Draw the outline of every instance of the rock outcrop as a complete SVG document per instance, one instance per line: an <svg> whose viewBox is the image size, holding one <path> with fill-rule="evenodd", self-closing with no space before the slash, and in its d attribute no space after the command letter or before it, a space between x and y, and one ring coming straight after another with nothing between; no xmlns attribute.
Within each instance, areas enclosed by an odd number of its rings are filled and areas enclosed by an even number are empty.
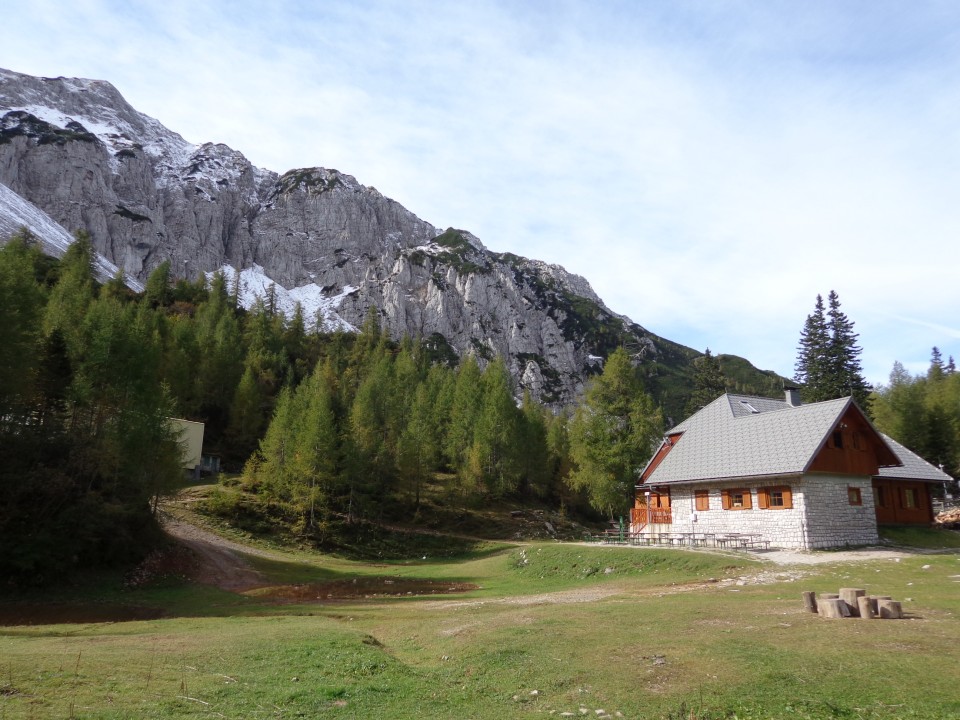
<svg viewBox="0 0 960 720"><path fill-rule="evenodd" d="M279 174L255 167L240 153L222 144L194 145L130 106L113 86L104 81L34 77L0 69L0 182L68 230L86 229L99 253L141 282L161 262L169 259L175 276L192 278L227 266L291 290L291 297L312 297L317 301L308 308L321 328L358 326L371 305L379 309L383 323L396 337L405 333L448 345L458 355L472 351L482 358L505 356L519 385L546 402L558 404L572 399L613 348L624 344L657 375L657 362L668 355L670 365L685 366L698 353L661 339L607 308L585 279L544 262L488 251L476 237L460 229L439 230L374 189L337 170L307 167Z"/></svg>

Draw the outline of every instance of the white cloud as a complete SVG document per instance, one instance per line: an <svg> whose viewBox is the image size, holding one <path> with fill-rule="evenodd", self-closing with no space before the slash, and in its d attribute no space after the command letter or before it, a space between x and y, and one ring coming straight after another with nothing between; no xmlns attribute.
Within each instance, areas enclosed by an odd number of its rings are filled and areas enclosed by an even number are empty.
<svg viewBox="0 0 960 720"><path fill-rule="evenodd" d="M941 3L740 3L533 3L329 2L315 8L298 3L142 2L130 5L101 0L74 3L34 2L7 9L0 33L0 66L36 74L96 77L111 80L133 105L195 142L224 141L274 171L312 165L336 167L396 199L433 224L469 228L489 246L559 263L587 277L610 306L665 337L699 348L744 355L760 366L792 374L797 336L816 294L835 289L860 333L868 379L883 382L895 358L920 368L933 345L960 357L960 341L950 330L960 307L960 286L952 276L960 263L960 141L958 7Z"/></svg>

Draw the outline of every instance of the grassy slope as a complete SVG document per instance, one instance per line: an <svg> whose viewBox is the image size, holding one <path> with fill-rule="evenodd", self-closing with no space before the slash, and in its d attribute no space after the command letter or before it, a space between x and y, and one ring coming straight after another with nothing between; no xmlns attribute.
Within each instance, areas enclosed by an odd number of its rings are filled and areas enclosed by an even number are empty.
<svg viewBox="0 0 960 720"><path fill-rule="evenodd" d="M960 657L959 555L955 553L816 568L801 581L762 585L726 585L708 580L756 573L752 561L718 555L548 543L508 547L496 552L456 559L371 565L296 550L282 556L289 562L256 560L259 566L283 582L382 574L473 582L482 588L466 595L323 605L266 606L255 598L178 584L121 592L102 582L69 590L70 596L166 606L177 617L145 622L0 628L0 718L81 717L85 718L278 717L502 718L600 709L634 718L941 718L960 717L954 673ZM800 590L834 591L843 585L903 599L912 619L903 622L827 621L801 612ZM556 592L565 600L595 598L584 602L552 602L541 594Z"/></svg>

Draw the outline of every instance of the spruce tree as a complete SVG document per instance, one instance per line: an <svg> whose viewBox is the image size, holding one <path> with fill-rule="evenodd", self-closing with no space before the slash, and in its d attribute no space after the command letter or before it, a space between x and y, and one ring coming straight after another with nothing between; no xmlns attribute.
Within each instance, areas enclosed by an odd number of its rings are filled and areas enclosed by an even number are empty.
<svg viewBox="0 0 960 720"><path fill-rule="evenodd" d="M829 341L824 305L822 296L817 294L814 312L808 315L801 333L794 379L803 386L802 393L805 401L815 402L827 399L823 386L826 375L826 358Z"/></svg>
<svg viewBox="0 0 960 720"><path fill-rule="evenodd" d="M827 326L830 338L827 350L827 368L828 376L826 385L831 398L851 396L865 412L869 412L868 400L871 388L863 376L861 363L859 357L862 353L862 348L857 344L858 334L853 331L854 323L841 311L838 294L831 289L828 298Z"/></svg>
<svg viewBox="0 0 960 720"><path fill-rule="evenodd" d="M831 290L828 296L828 308L825 312L822 296L817 296L814 312L807 317L801 335L794 379L802 385L802 396L806 402L817 402L851 395L864 411L869 411L868 402L871 388L864 378L859 357L863 350L857 344L858 335L853 330L854 324L842 311L837 293Z"/></svg>
<svg viewBox="0 0 960 720"><path fill-rule="evenodd" d="M726 382L718 358L712 355L708 347L703 356L696 358L693 362L694 372L694 391L686 407L686 415L690 416L710 403L726 391Z"/></svg>

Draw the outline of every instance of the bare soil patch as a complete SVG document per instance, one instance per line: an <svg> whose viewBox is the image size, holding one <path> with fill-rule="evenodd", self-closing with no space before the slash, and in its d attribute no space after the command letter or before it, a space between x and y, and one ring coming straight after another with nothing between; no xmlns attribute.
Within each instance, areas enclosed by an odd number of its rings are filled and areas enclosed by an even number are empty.
<svg viewBox="0 0 960 720"><path fill-rule="evenodd" d="M298 603L316 603L363 599L373 599L460 593L478 589L476 585L468 583L381 577L364 577L319 583L278 586L260 589L250 594L260 598L267 598L279 604Z"/></svg>

